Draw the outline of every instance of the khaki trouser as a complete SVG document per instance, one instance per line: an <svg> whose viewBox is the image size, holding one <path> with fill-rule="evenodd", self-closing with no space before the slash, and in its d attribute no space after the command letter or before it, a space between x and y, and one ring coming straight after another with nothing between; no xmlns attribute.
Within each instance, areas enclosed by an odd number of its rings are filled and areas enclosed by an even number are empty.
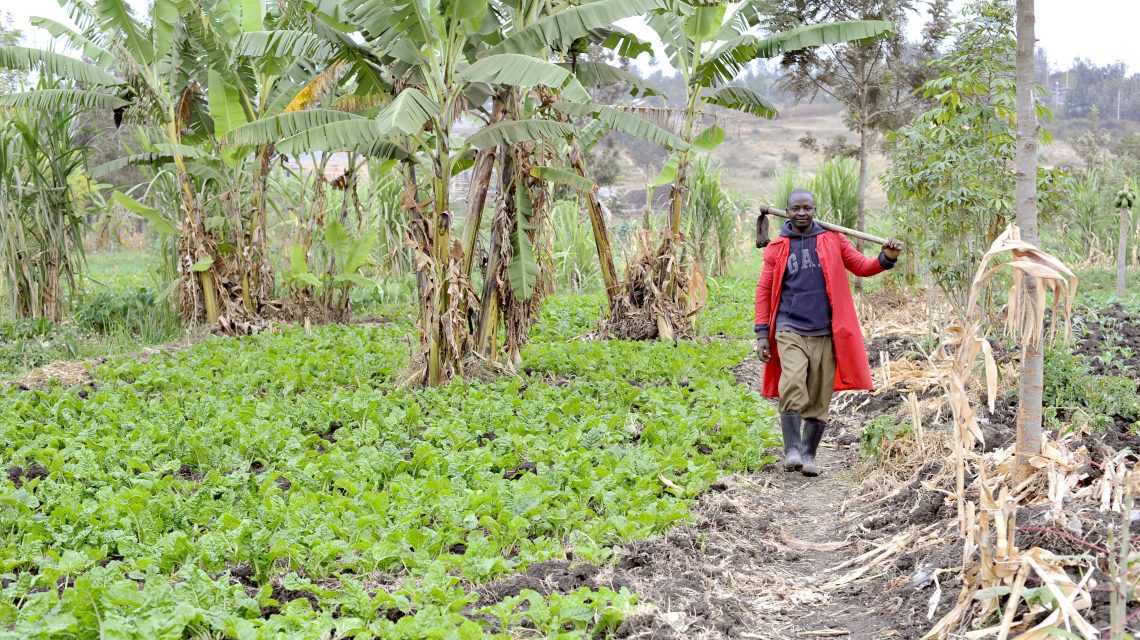
<svg viewBox="0 0 1140 640"><path fill-rule="evenodd" d="M802 336L788 331L779 331L775 335L782 372L778 387L779 397L777 406L779 413L800 413L804 419L827 421L836 372L834 348L831 336Z"/></svg>

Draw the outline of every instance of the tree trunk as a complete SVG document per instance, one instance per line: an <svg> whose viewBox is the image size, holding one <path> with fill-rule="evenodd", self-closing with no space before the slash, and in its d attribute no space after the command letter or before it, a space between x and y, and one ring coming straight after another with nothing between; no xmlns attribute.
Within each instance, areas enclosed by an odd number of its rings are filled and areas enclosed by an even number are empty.
<svg viewBox="0 0 1140 640"><path fill-rule="evenodd" d="M195 322L200 319L199 311L203 311L206 324L212 324L218 321L221 315L220 301L217 293L214 272L216 265L211 265L200 271L194 272L191 267L199 261L212 256L205 231L202 227L202 215L189 177L182 164L177 171L177 178L180 185L182 195L183 221L177 246L179 257L179 271L183 274L181 301L182 317ZM176 156L176 165L181 165L181 158Z"/></svg>
<svg viewBox="0 0 1140 640"><path fill-rule="evenodd" d="M1017 0L1016 94L1017 98L1017 120L1015 170L1015 201L1017 220L1023 240L1039 247L1036 182L1037 174L1037 149L1036 144L1037 124L1034 100L1035 82L1034 54L1035 48L1035 29L1034 0ZM1043 336L1030 341L1024 355L1019 383L1019 405L1016 436L1017 477L1024 478L1032 472L1029 462L1029 457L1040 454L1042 445ZM1028 300L1035 300L1037 283L1033 277L1026 277Z"/></svg>
<svg viewBox="0 0 1140 640"><path fill-rule="evenodd" d="M255 180L251 206L251 215L248 232L248 267L243 273L243 302L249 314L254 315L260 313L262 307L272 293L272 272L268 262L268 241L265 227L268 198L268 177L272 169L271 162L275 154L272 144L259 146L257 151L258 169Z"/></svg>
<svg viewBox="0 0 1140 640"><path fill-rule="evenodd" d="M433 191L433 211L431 247L434 265L434 278L435 282L434 299L427 302L433 306L430 326L428 330L429 340L426 370L426 385L432 387L441 385L448 381L453 365L453 360L450 345L445 343L449 338L445 325L445 316L451 304L447 280L450 243L450 222L449 199L450 173L450 150L448 144L449 131L441 130L437 142L437 156L434 160Z"/></svg>
<svg viewBox="0 0 1140 640"><path fill-rule="evenodd" d="M866 188L868 167L867 126L864 122L859 129L860 138L859 151L859 168L857 192L857 214L856 229L861 232L866 232ZM863 251L863 240L857 240L856 245L859 250Z"/></svg>
<svg viewBox="0 0 1140 640"><path fill-rule="evenodd" d="M463 238L464 255L462 269L464 277L470 279L478 236L490 183L492 173L496 159L496 148L478 151L473 167L468 199L468 209ZM502 120L505 102L511 95L510 91L497 94L493 98L490 124L494 124Z"/></svg>
<svg viewBox="0 0 1140 640"><path fill-rule="evenodd" d="M682 215L687 187L688 152L678 152L678 164L677 173L672 188L671 194L670 231L673 241L680 235Z"/></svg>
<svg viewBox="0 0 1140 640"><path fill-rule="evenodd" d="M481 355L487 358L491 358L497 345L497 334L500 312L499 287L497 282L502 268L502 255L504 243L509 244L510 240L503 236L506 218L513 218L514 214L512 209L515 205L514 157L509 146L501 146L499 154L500 159L499 176L500 181L499 196L500 201L491 225L491 236L481 298L481 307L476 337L476 348Z"/></svg>
<svg viewBox="0 0 1140 640"><path fill-rule="evenodd" d="M596 193L591 191L583 193L586 203L597 251L604 284L609 302L610 313L612 313L620 293L620 283L617 276L612 247L600 202ZM570 155L570 164L581 177L586 177L583 155L577 141L571 142Z"/></svg>
<svg viewBox="0 0 1140 640"><path fill-rule="evenodd" d="M419 207L419 194L416 168L414 162L408 160L404 166L405 173L404 190L401 206L409 211L409 223L408 240L414 247L428 247L429 234L426 221L423 217ZM428 284L428 277L422 265L413 257L413 263L419 296L422 301L425 297ZM421 315L421 322L426 324L427 318ZM420 313L424 311L421 304Z"/></svg>
<svg viewBox="0 0 1140 640"><path fill-rule="evenodd" d="M1117 296L1124 296L1126 292L1126 275L1127 257L1128 237L1131 230L1130 215L1129 209L1125 207L1121 207L1120 212L1120 218L1119 235L1117 253L1117 267L1116 290Z"/></svg>
<svg viewBox="0 0 1140 640"><path fill-rule="evenodd" d="M621 293L621 283L619 282L614 261L612 244L610 240L601 204L595 191L581 193L585 200L598 256L600 269L607 295L610 314L614 314L616 303ZM578 141L575 137L570 143L568 158L570 165L580 177L588 179L583 153ZM571 123L568 115L562 114L561 121ZM647 193L651 194L651 188Z"/></svg>
<svg viewBox="0 0 1140 640"><path fill-rule="evenodd" d="M493 168L496 159L494 149L486 149L478 151L473 167L467 205L468 207L462 239L464 249L463 268L463 274L469 278L472 272L475 250Z"/></svg>

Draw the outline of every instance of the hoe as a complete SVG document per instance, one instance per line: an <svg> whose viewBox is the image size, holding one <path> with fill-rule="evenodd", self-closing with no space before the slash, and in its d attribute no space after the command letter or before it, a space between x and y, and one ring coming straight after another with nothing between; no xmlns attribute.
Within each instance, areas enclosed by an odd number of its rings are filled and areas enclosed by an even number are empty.
<svg viewBox="0 0 1140 640"><path fill-rule="evenodd" d="M790 218L786 212L767 205L761 205L759 214L757 218L755 244L757 248L765 248L769 242L768 221L766 217L770 215L786 219ZM875 244L881 245L886 243L886 239L870 234L826 222L816 219L815 222L825 229L834 231Z"/></svg>

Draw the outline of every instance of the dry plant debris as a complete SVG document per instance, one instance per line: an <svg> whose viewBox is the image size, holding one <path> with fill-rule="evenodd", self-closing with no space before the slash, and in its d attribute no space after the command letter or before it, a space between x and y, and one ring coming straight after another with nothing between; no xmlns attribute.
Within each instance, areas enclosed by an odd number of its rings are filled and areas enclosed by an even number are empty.
<svg viewBox="0 0 1140 640"><path fill-rule="evenodd" d="M1017 417L1006 393L1016 386L1019 354L985 337L979 320L941 330L927 317L900 302L904 309L878 315L865 332L877 390L840 394L833 405L833 426L823 442L827 473L810 485L798 486L795 475L772 472L727 481L727 490L701 498L696 525L626 549L622 562L639 557L648 576L628 571L624 577L643 597L641 609L623 628L631 638L788 638L815 637L892 638L1116 638L1140 632L1140 609L1128 610L1140 576L1134 566L1138 551L1128 530L1138 481L1132 454L1112 451L1087 425L1071 425L1071 432L1046 438L1042 455L1033 459L1034 475L1017 484L1013 443L1008 441ZM978 276L978 288L1005 266L992 264L1002 255L1020 273L1013 295L1020 295L1028 278L1048 278L1038 297L1011 308L1015 315L1004 330L1036 340L1060 340L1068 334L1056 317L1070 312L1075 279L1065 266L1019 240L1012 228L993 245ZM884 442L873 465L856 458L859 429L878 414L912 426L910 435ZM734 370L737 380L758 388L761 365L752 358ZM699 585L680 591L668 585L699 575ZM1054 292L1054 321L1046 326L1047 291ZM743 598L742 610L725 605Z"/></svg>

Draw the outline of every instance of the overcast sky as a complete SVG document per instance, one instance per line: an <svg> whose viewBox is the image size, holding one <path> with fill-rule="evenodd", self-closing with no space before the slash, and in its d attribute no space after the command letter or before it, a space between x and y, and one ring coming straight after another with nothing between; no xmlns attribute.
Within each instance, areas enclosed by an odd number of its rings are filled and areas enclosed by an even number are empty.
<svg viewBox="0 0 1140 640"><path fill-rule="evenodd" d="M1067 69L1075 58L1088 58L1099 66L1123 60L1128 66L1130 73L1140 73L1140 47L1132 30L1135 24L1140 24L1140 0L1036 0L1036 34L1039 47L1046 51L1051 66ZM659 42L651 30L639 19L620 20L618 24L647 40ZM926 8L922 6L922 13L911 18L907 26L908 36L915 40L926 20ZM652 63L642 57L638 66L645 70L668 67L667 59L659 49L657 59ZM955 4L959 8L965 4L964 0L956 0Z"/></svg>
<svg viewBox="0 0 1140 640"><path fill-rule="evenodd" d="M1140 22L1140 0L1036 0L1037 34L1039 45L1045 49L1052 65L1066 69L1075 57L1088 58L1099 66L1120 60L1128 65L1131 73L1140 73L1140 46L1133 31ZM26 41L32 46L45 47L50 39L44 31L32 28L28 20L30 16L37 15L67 22L66 14L55 0L0 0L0 12L10 13L14 19L14 26L24 30ZM651 31L636 18L618 23L649 40ZM149 6L149 0L129 0L132 5L140 9ZM909 32L915 32L922 17L911 20ZM648 60L639 60L639 66L645 69L650 68Z"/></svg>

